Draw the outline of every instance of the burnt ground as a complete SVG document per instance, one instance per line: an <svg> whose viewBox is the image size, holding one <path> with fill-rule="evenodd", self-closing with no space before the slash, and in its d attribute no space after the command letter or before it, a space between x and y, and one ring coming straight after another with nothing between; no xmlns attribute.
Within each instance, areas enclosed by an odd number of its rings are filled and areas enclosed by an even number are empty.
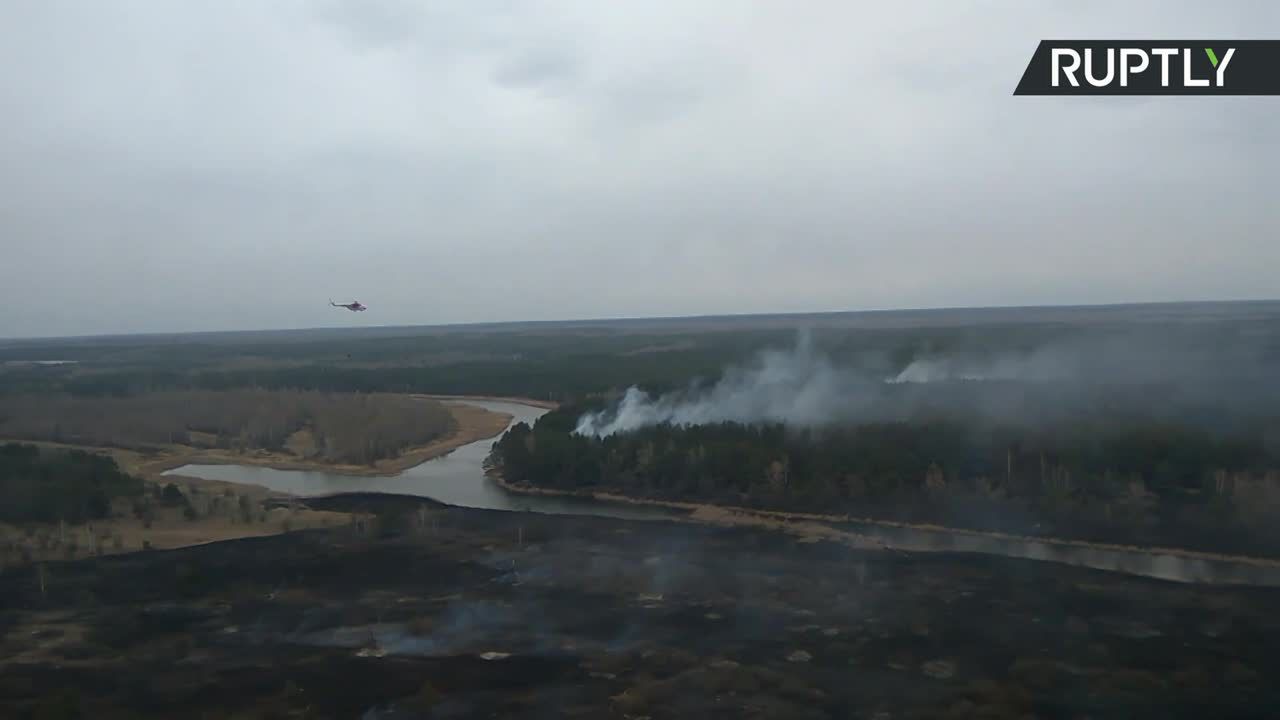
<svg viewBox="0 0 1280 720"><path fill-rule="evenodd" d="M9 570L0 579L0 715L6 718L444 718L448 717L717 718L1193 718L1270 717L1280 705L1278 590L1189 586L1022 560L956 555L865 552L765 531L443 508L408 499L382 499L382 523L47 565L43 594L35 568ZM315 501L329 509L372 508L366 499Z"/></svg>

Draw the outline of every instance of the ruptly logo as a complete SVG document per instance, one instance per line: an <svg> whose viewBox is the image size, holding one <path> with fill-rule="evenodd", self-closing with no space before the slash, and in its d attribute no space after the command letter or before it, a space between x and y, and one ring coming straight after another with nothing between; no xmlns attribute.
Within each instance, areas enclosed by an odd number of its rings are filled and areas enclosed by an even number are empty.
<svg viewBox="0 0 1280 720"><path fill-rule="evenodd" d="M1040 42L1015 90L1016 95L1280 95L1280 41L1261 40L1213 41L1044 41Z"/></svg>

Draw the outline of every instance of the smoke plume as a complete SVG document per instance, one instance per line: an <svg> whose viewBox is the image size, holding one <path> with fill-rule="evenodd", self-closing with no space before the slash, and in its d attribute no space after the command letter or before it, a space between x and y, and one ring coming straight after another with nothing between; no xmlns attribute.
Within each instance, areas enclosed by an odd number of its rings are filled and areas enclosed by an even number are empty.
<svg viewBox="0 0 1280 720"><path fill-rule="evenodd" d="M975 347L919 355L888 371L850 361L838 365L815 347L810 333L802 330L793 348L764 350L746 364L731 367L710 387L695 386L657 397L631 386L614 406L580 416L575 433L599 437L659 424L692 425L722 423L781 423L797 427L813 427L845 421L900 421L926 417L1039 425L1085 414L1122 412L1217 423L1227 417L1268 411L1280 397L1274 364L1260 362L1256 349L1243 344L1228 348L1204 342L1189 344L1182 338L1152 334L1098 335L1056 339L1018 350Z"/></svg>
<svg viewBox="0 0 1280 720"><path fill-rule="evenodd" d="M629 388L615 408L585 414L580 418L575 432L582 435L605 436L656 424L694 425L733 421L745 423L780 422L800 426L823 424L838 419L840 408L859 396L856 386L864 382L852 373L835 368L828 358L814 349L810 333L802 331L794 348L787 350L764 350L747 366L729 368L715 385L703 391L696 388L655 398L636 387Z"/></svg>
<svg viewBox="0 0 1280 720"><path fill-rule="evenodd" d="M992 358L957 356L929 357L916 359L895 376L885 381L891 383L927 383L953 380L1043 382L1068 379L1083 374L1086 370L1070 350L1049 347L1038 349L1024 355L1005 354Z"/></svg>

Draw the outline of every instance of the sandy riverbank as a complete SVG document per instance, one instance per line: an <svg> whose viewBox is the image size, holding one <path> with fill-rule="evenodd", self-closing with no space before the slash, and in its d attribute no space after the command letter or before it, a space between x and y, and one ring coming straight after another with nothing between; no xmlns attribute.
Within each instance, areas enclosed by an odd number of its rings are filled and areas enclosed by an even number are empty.
<svg viewBox="0 0 1280 720"><path fill-rule="evenodd" d="M542 400L524 397L476 395L478 396L458 395L414 394L413 397L417 397L443 401L459 401L464 402L473 401L505 402L525 405L550 410L558 408L560 403L548 400Z"/></svg>
<svg viewBox="0 0 1280 720"><path fill-rule="evenodd" d="M449 409L457 426L453 432L424 445L407 449L396 457L378 461L372 465L338 464L301 459L288 454L263 451L244 453L221 450L207 450L176 445L173 451L141 463L135 471L147 478L187 464L224 464L251 465L283 470L318 470L336 474L371 477L395 475L428 460L444 455L461 446L499 435L511 420L510 414L496 412L462 402L449 402L444 405Z"/></svg>
<svg viewBox="0 0 1280 720"><path fill-rule="evenodd" d="M1150 547L1093 542L1063 538L1025 536L928 524L918 524L841 515L773 511L733 506L639 498L614 493L553 490L509 483L498 473L489 473L490 478L505 490L518 494L586 498L604 502L667 508L687 512L690 520L719 525L768 527L818 539L827 538L850 544L868 542L875 546L886 547L884 543L855 532L833 528L831 524L858 524L932 532L976 536L1000 540L1153 555L1165 555L1183 558L1247 563L1261 566L1280 567L1280 559L1215 553L1182 548Z"/></svg>
<svg viewBox="0 0 1280 720"><path fill-rule="evenodd" d="M505 413L495 412L463 402L445 402L457 425L454 431L425 445L409 448L396 457L379 461L372 465L339 464L303 459L291 454L263 450L239 453L228 450L200 448L178 444L154 447L146 450L79 445L22 439L0 439L0 443L15 442L45 447L83 450L112 456L124 471L152 480L169 470L188 464L226 464L251 465L284 470L315 470L354 476L391 476L426 461L446 454L463 445L497 436L505 429L512 416Z"/></svg>
<svg viewBox="0 0 1280 720"><path fill-rule="evenodd" d="M370 467L306 461L282 453L237 453L175 445L144 452L130 449L77 446L59 443L20 441L39 446L86 450L112 456L123 470L157 484L176 484L196 510L196 516L190 519L181 508L154 508L151 520L144 520L122 506L111 517L75 527L45 524L17 526L0 524L0 565L14 565L138 551L147 548L159 550L345 524L352 520L347 513L310 510L304 507L264 509L265 501L288 496L259 486L162 473L187 464L243 464L290 470L315 470L361 476L391 476L464 445L501 434L513 416L462 402L445 402L458 426L451 434ZM252 509L246 513L239 508L242 496Z"/></svg>

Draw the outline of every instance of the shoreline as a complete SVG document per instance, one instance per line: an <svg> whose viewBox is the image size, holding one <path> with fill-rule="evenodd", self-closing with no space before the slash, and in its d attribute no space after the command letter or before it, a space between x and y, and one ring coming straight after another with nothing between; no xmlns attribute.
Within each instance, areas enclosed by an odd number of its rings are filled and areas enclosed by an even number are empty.
<svg viewBox="0 0 1280 720"><path fill-rule="evenodd" d="M429 399L443 401L455 401L459 402L476 401L501 402L519 404L546 410L553 410L559 407L560 403L554 401L514 396L466 395L412 393L410 397Z"/></svg>
<svg viewBox="0 0 1280 720"><path fill-rule="evenodd" d="M1261 567L1280 567L1280 558L1230 554L1176 547L1147 547L1055 537L1040 537L956 527L840 515L782 511L709 503L641 498L609 492L559 490L508 483L499 471L487 470L482 475L513 495L578 498L603 503L664 508L684 512L684 521L712 525L763 525L805 536L802 541L827 539L898 552L879 539L830 524L854 524L1027 543L1031 543L1150 556L1168 556L1186 559L1249 564ZM243 456L182 446L185 452L157 459L140 458L130 464L126 458L143 454L139 450L62 444L43 441L15 440L31 444L71 448L111 454L127 470L154 481L169 470L189 464L246 465L283 470L320 471L355 477L388 477L444 455L466 444L502 435L514 416L471 405L468 401L505 402L543 409L556 409L558 403L527 398L495 396L437 395L414 393L409 396L444 401L451 411L460 406L489 417L493 424L482 427L462 427L421 447L411 448L395 458L380 461L375 467L318 463L284 457ZM267 490L254 484L207 480L183 475L166 476L190 483L226 485ZM292 498L292 494L276 491L266 491L271 497Z"/></svg>
<svg viewBox="0 0 1280 720"><path fill-rule="evenodd" d="M12 442L39 446L80 450L112 456L126 472L152 481L169 471L188 464L211 465L243 465L290 471L317 471L356 477L388 477L397 475L424 462L446 455L461 446L500 435L510 423L514 416L467 404L461 396L444 403L459 426L453 431L424 445L408 448L395 457L377 461L373 466L319 462L282 454L263 451L239 454L227 450L199 448L185 445L176 445L146 449L75 444L38 440L0 438L0 444ZM471 416L460 419L459 414Z"/></svg>
<svg viewBox="0 0 1280 720"><path fill-rule="evenodd" d="M430 460L446 455L461 446L500 435L508 426L513 418L511 414L492 411L459 400L443 403L449 409L458 425L454 431L427 444L406 449L395 457L376 461L373 466L323 463L277 455L239 455L221 451L199 450L145 463L138 469L148 477L158 477L171 470L189 464L223 465L247 465L287 471L317 471L354 477L391 477Z"/></svg>
<svg viewBox="0 0 1280 720"><path fill-rule="evenodd" d="M31 525L37 533L49 538L65 534L71 544L58 543L46 549L31 548L31 564L35 564L143 551L173 549L285 533L295 530L335 527L352 521L353 513L316 510L300 506L269 507L270 500L295 500L296 496L251 483L211 480L182 474L164 475L166 471L189 464L247 465L286 470L314 470L361 477L392 476L419 464L444 455L464 445L500 435L510 424L514 416L466 403L462 397L445 402L458 427L445 436L424 445L408 449L395 458L383 460L376 467L335 465L272 455L236 455L229 452L182 446L143 449L81 445L33 440L11 440L19 443L84 451L112 457L123 470L153 484L175 483L189 499L198 492L209 497L231 493L234 497L247 496L259 508L250 520L237 521L234 509L193 519L182 518L178 508L161 508L154 526L126 513L64 529L54 524ZM9 538L13 543L26 544L25 536L18 526L0 523L0 539ZM0 568L26 566L7 557L0 559Z"/></svg>
<svg viewBox="0 0 1280 720"><path fill-rule="evenodd" d="M776 522L785 527L789 523L832 523L859 524L946 534L959 534L1014 542L1033 543L1152 556L1171 556L1180 558L1249 564L1262 567L1280 567L1280 559L1245 555L1232 555L1184 548L1146 547L1052 537L1039 537L927 524L853 517L849 515L830 515L757 509L708 503L637 498L616 493L558 490L508 483L499 472L491 471L486 475L503 489L514 494L581 498L603 502L658 507L686 511L694 521L727 524L759 524L759 520Z"/></svg>

